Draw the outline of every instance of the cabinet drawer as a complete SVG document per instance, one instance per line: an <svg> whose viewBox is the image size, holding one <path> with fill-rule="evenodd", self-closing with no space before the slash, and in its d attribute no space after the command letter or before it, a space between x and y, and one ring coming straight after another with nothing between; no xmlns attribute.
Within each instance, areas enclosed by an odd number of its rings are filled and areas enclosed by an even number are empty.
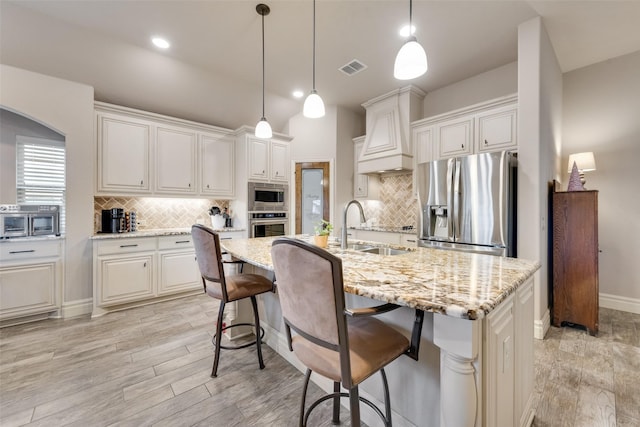
<svg viewBox="0 0 640 427"><path fill-rule="evenodd" d="M163 236L158 238L158 250L184 249L193 249L193 245L192 236L189 234L183 235Z"/></svg>
<svg viewBox="0 0 640 427"><path fill-rule="evenodd" d="M62 242L60 239L55 241L28 241L4 243L0 244L0 258L2 262L9 262L15 260L25 260L49 257L58 257L62 255L62 249L61 251Z"/></svg>
<svg viewBox="0 0 640 427"><path fill-rule="evenodd" d="M412 234L401 234L401 245L403 245L409 247L413 247L417 246L417 236Z"/></svg>
<svg viewBox="0 0 640 427"><path fill-rule="evenodd" d="M157 238L153 237L151 238L125 238L102 241L98 242L96 251L98 255L112 254L136 252L149 251L156 251Z"/></svg>

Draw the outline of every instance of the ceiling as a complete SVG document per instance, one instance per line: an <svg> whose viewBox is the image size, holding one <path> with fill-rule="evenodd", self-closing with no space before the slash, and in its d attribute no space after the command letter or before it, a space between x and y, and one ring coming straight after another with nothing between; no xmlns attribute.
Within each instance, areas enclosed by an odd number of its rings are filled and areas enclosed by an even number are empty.
<svg viewBox="0 0 640 427"><path fill-rule="evenodd" d="M261 17L254 11L258 1L234 0L183 1L45 0L1 0L0 5L0 61L5 64L93 86L98 100L234 129L243 125L255 125L261 116ZM430 70L423 76L410 82L393 79L393 62L403 40L398 34L399 28L408 21L409 2L405 0L318 0L316 5L317 25L316 88L327 105L340 105L358 112L364 112L360 104L379 95L411 83L428 92L517 60L517 28L519 24L538 15L542 16L563 72L640 50L640 1L420 1L413 1L413 19L418 40L426 49ZM309 93L312 82L312 2L308 0L267 0L272 12L265 18L266 76L266 116L275 131L282 131L290 117L302 111L303 99L294 99L291 94L295 88ZM366 64L366 70L352 76L343 75L339 68L354 59ZM169 50L161 51L150 44L151 35L163 35L173 44Z"/></svg>

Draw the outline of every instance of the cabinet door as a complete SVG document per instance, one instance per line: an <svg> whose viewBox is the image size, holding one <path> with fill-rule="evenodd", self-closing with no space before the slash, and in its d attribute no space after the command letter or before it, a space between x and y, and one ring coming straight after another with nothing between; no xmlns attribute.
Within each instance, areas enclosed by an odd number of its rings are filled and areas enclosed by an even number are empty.
<svg viewBox="0 0 640 427"><path fill-rule="evenodd" d="M414 159L412 177L412 193L414 197L417 197L418 184L417 183L417 172L419 164L426 163L433 160L433 143L435 130L435 126L431 125L422 125L412 128L412 138L414 150Z"/></svg>
<svg viewBox="0 0 640 427"><path fill-rule="evenodd" d="M54 311L58 309L56 298L56 274L57 262L43 262L39 263L5 267L0 268L0 320L12 317L25 316Z"/></svg>
<svg viewBox="0 0 640 427"><path fill-rule="evenodd" d="M196 193L196 133L192 131L178 129L158 126L156 132L156 191L168 193Z"/></svg>
<svg viewBox="0 0 640 427"><path fill-rule="evenodd" d="M364 137L360 141L354 144L354 198L368 198L368 191L369 177L366 175L357 173L358 169L358 160L364 144Z"/></svg>
<svg viewBox="0 0 640 427"><path fill-rule="evenodd" d="M250 137L247 137L248 149L249 152L248 157L248 167L249 179L264 181L268 181L269 175L268 167L269 163L269 141Z"/></svg>
<svg viewBox="0 0 640 427"><path fill-rule="evenodd" d="M233 140L228 139L213 135L201 134L201 154L200 159L201 181L201 187L200 192L204 195L210 196L231 197L235 196L235 144Z"/></svg>
<svg viewBox="0 0 640 427"><path fill-rule="evenodd" d="M484 326L485 350L484 372L483 372L485 412L485 422L481 425L492 426L514 426L514 377L515 373L514 362L515 353L514 330L514 309L513 294L501 303L499 307L486 317Z"/></svg>
<svg viewBox="0 0 640 427"><path fill-rule="evenodd" d="M437 140L438 158L441 159L462 155L471 154L472 150L473 118L465 118L461 119L455 119L441 123L436 127L437 135Z"/></svg>
<svg viewBox="0 0 640 427"><path fill-rule="evenodd" d="M144 299L155 296L154 283L153 262L154 254L146 253L135 253L125 257L100 257L98 266L99 270L98 275L101 285L101 294L96 297L100 299L98 305L109 306Z"/></svg>
<svg viewBox="0 0 640 427"><path fill-rule="evenodd" d="M98 115L98 192L107 192L148 193L150 189L149 182L149 166L151 126L149 122L126 117L106 115Z"/></svg>
<svg viewBox="0 0 640 427"><path fill-rule="evenodd" d="M519 287L516 292L515 309L515 336L516 340L515 363L515 421L514 425L521 426L527 425L532 416L534 381L535 383L534 362L534 317L533 278L530 278L527 282Z"/></svg>
<svg viewBox="0 0 640 427"><path fill-rule="evenodd" d="M514 106L502 108L493 110L479 114L476 119L476 141L477 145L476 152L487 152L511 149L517 149L517 132L516 128L517 118L517 110Z"/></svg>
<svg viewBox="0 0 640 427"><path fill-rule="evenodd" d="M289 182L289 166L290 160L289 149L289 145L290 144L276 141L271 141L271 169L270 179L273 181Z"/></svg>
<svg viewBox="0 0 640 427"><path fill-rule="evenodd" d="M159 263L160 266L158 295L162 295L195 289L202 289L202 284L199 270L196 259L195 251L188 251L184 252L161 252Z"/></svg>

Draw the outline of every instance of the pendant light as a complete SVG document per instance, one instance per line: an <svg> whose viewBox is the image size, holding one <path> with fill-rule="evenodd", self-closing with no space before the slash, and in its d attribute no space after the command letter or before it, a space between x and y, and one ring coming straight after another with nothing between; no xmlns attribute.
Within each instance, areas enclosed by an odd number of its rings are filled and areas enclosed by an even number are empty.
<svg viewBox="0 0 640 427"><path fill-rule="evenodd" d="M262 116L255 128L255 137L263 139L268 139L272 137L272 129L265 116L265 58L264 35L264 16L270 14L270 8L264 4L259 4L255 7L257 12L262 18Z"/></svg>
<svg viewBox="0 0 640 427"><path fill-rule="evenodd" d="M303 116L310 118L319 118L325 116L325 107L322 98L317 93L315 86L315 64L316 54L315 49L316 43L315 39L316 35L316 31L315 27L316 19L315 13L316 9L315 4L315 0L313 0L313 71L312 90L304 102L303 111Z"/></svg>
<svg viewBox="0 0 640 427"><path fill-rule="evenodd" d="M394 78L401 80L408 80L416 78L424 74L428 69L426 53L421 45L417 41L416 37L411 33L412 29L412 0L410 0L410 5L409 12L410 16L409 29L409 38L401 48L396 57L394 67Z"/></svg>

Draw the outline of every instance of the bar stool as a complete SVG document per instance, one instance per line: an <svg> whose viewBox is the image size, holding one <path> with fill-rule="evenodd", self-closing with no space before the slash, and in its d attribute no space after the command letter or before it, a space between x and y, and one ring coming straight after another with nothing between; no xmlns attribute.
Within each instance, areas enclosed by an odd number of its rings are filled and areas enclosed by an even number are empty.
<svg viewBox="0 0 640 427"><path fill-rule="evenodd" d="M199 224L194 224L191 229L198 265L202 278L204 290L208 295L220 301L216 330L214 337L215 353L211 377L216 377L221 348L233 350L247 347L256 344L260 369L264 368L261 346L261 341L264 335L264 331L260 326L256 296L273 290L273 283L265 277L257 274L241 274L225 276L223 266L225 262L222 258L219 235L209 228ZM222 327L225 303L241 300L250 297L253 309L255 324L243 323ZM255 327L256 340L242 345L234 346L227 346L221 345L222 334L225 330L238 326L251 326Z"/></svg>
<svg viewBox="0 0 640 427"><path fill-rule="evenodd" d="M333 399L333 424L339 423L340 397L350 397L351 426L360 426L360 401L368 405L382 418L385 426L391 426L391 411L388 385L384 367L409 350L410 346L409 340L399 332L377 319L368 316L389 311L399 306L387 303L377 307L345 310L342 264L341 260L324 250L300 240L288 238L277 238L273 243L271 251L282 314L284 319L289 348L307 368L300 411L300 426L305 426L312 410L323 401ZM370 401L359 396L358 385L379 370L381 374L384 388L385 414ZM312 371L334 381L334 392L315 400L305 412L307 388ZM340 384L350 392L340 393ZM297 334L292 338L291 329Z"/></svg>

